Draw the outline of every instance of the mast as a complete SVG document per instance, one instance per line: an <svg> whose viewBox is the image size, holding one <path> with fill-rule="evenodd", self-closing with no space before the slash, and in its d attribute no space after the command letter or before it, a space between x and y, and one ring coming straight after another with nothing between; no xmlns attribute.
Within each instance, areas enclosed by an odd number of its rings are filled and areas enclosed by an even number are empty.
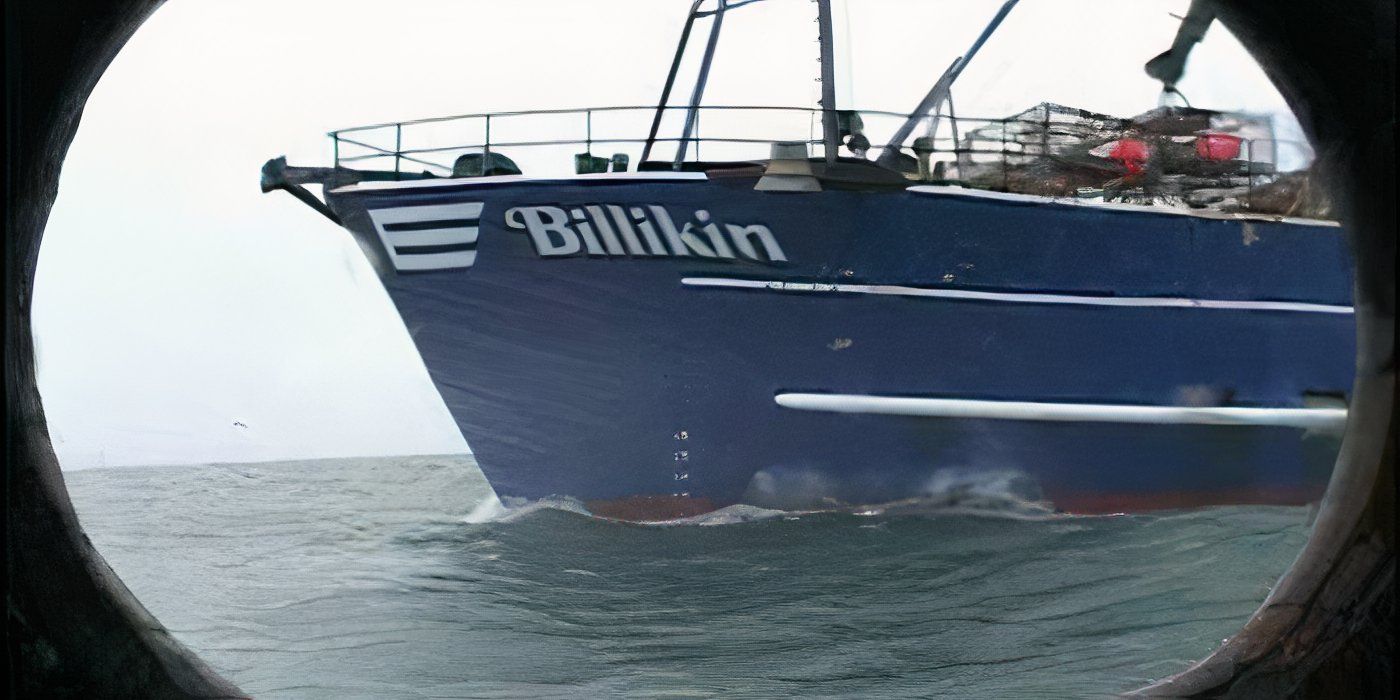
<svg viewBox="0 0 1400 700"><path fill-rule="evenodd" d="M673 170L680 171L694 127L718 41L725 13L728 8L728 0L716 0L717 6L713 13L712 26L690 102L687 110L685 123L672 168Z"/></svg>
<svg viewBox="0 0 1400 700"><path fill-rule="evenodd" d="M714 10L699 10L706 0L693 0L656 108L647 138L642 149L641 162L647 161L655 144L696 19L708 16L713 19L696 80L687 108L683 129L672 165L672 170L680 170L698 122L698 114L719 38L724 17L727 12L763 0L715 0ZM818 5L818 14L821 70L823 139L828 163L835 163L839 146L839 126L836 112L834 50L830 0L815 0Z"/></svg>
<svg viewBox="0 0 1400 700"><path fill-rule="evenodd" d="M956 58L891 138L883 150L877 161L881 166L892 167L901 147L922 118L947 99L953 83L983 45L990 37L1019 0L1006 0L996 14L964 55Z"/></svg>
<svg viewBox="0 0 1400 700"><path fill-rule="evenodd" d="M831 6L831 0L817 0L818 13L821 77L821 99L824 152L826 163L831 166L837 159L839 144L838 119L836 110L835 83L834 47Z"/></svg>
<svg viewBox="0 0 1400 700"><path fill-rule="evenodd" d="M646 162L654 145L684 53L688 43L690 34L700 6L705 0L695 0L692 5L680 37L672 63L668 73L648 135L639 160L639 164Z"/></svg>

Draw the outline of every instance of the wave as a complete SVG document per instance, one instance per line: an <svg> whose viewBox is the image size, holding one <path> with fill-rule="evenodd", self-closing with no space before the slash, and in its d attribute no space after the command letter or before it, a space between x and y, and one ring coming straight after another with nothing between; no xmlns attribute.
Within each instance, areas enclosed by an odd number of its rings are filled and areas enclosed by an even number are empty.
<svg viewBox="0 0 1400 700"><path fill-rule="evenodd" d="M762 521L779 517L795 515L794 511L778 510L743 504L735 504L706 513L677 519L644 523L648 525L671 526L712 526L729 525Z"/></svg>
<svg viewBox="0 0 1400 700"><path fill-rule="evenodd" d="M507 503L493 497L482 501L460 520L468 524L509 523L522 521L549 512L561 512L606 522L657 527L709 527L748 524L781 519L792 521L815 516L840 516L856 518L966 516L1028 520L1060 519L1074 517L1057 511L1047 502L1024 500L1012 496L959 493L955 495L929 496L872 504L834 506L823 508L786 510L743 504L736 504L698 515L659 521L624 521L592 514L577 498L556 496L537 500L511 499Z"/></svg>
<svg viewBox="0 0 1400 700"><path fill-rule="evenodd" d="M461 521L470 524L513 522L544 511L561 511L589 517L595 517L577 498L556 496L535 500L516 498L499 499L492 493L475 506Z"/></svg>
<svg viewBox="0 0 1400 700"><path fill-rule="evenodd" d="M1072 517L1056 510L1051 502L1044 499L1037 483L1024 472L1014 469L989 470L944 468L933 472L915 497L885 502L856 504L841 503L825 497L820 505L788 507L778 504L756 505L744 503L727 506L707 513L668 520L631 523L655 526L706 526L735 525L784 518L793 519L820 514L897 517L902 516L973 516L1030 520ZM592 514L580 499L568 496L553 496L535 500L509 497L503 500L491 493L472 508L461 522L476 524L520 521L542 512L559 511L612 522L624 522ZM787 473L781 481L781 486L812 485L814 478L801 474L800 485ZM780 481L769 478L777 486Z"/></svg>

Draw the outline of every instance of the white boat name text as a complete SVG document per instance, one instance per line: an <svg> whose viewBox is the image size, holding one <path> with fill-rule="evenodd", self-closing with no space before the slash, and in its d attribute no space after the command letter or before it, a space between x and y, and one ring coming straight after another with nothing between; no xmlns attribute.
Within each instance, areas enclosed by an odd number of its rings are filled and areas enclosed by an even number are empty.
<svg viewBox="0 0 1400 700"><path fill-rule="evenodd" d="M535 250L540 257L591 256L652 256L742 259L771 264L785 262L787 258L770 229L762 224L739 225L715 223L707 210L696 210L692 221L679 228L666 210L659 205L631 206L604 204L567 208L552 206L527 206L511 208L504 213L507 228L527 232Z"/></svg>

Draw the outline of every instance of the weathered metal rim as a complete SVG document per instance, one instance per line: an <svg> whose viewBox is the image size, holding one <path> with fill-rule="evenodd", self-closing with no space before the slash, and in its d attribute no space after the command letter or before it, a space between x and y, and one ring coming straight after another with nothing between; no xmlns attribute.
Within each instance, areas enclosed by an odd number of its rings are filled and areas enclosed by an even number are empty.
<svg viewBox="0 0 1400 700"><path fill-rule="evenodd" d="M1358 258L1358 376L1347 437L1312 536L1297 561L1249 623L1214 654L1177 676L1137 692L1150 695L1201 696L1294 692L1319 669L1331 668L1330 684L1343 684L1346 667L1329 661L1360 629L1379 599L1394 593L1394 200L1394 3L1378 0L1327 16L1326 4L1307 1L1228 0L1219 3L1220 17L1245 43L1299 111L1340 116L1344 126L1309 124L1314 141L1332 153L1338 191L1353 193L1344 208ZM56 192L58 172L85 102L109 61L162 0L130 0L45 10L43 3L6 4L8 169L25 177L7 177L6 295L7 503L7 637L13 691L45 687L70 695L92 694L155 697L240 697L244 695L172 638L126 589L81 532L50 444L35 381L29 305L39 242ZM1364 82L1390 114L1363 114L1338 84ZM1375 80L1357 81L1353 70L1368 70ZM1341 167L1345 155L1361 160ZM1339 74L1337 62L1353 62ZM1351 615L1350 626L1335 621Z"/></svg>

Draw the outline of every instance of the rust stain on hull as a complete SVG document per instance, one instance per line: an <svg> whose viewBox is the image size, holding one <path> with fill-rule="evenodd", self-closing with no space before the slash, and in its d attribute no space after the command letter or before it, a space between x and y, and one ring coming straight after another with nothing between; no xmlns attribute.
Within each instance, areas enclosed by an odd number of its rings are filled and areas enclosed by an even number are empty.
<svg viewBox="0 0 1400 700"><path fill-rule="evenodd" d="M716 510L718 506L711 499L674 495L640 495L617 499L593 500L585 502L587 509L595 516L617 520L636 522L656 522L696 516Z"/></svg>

